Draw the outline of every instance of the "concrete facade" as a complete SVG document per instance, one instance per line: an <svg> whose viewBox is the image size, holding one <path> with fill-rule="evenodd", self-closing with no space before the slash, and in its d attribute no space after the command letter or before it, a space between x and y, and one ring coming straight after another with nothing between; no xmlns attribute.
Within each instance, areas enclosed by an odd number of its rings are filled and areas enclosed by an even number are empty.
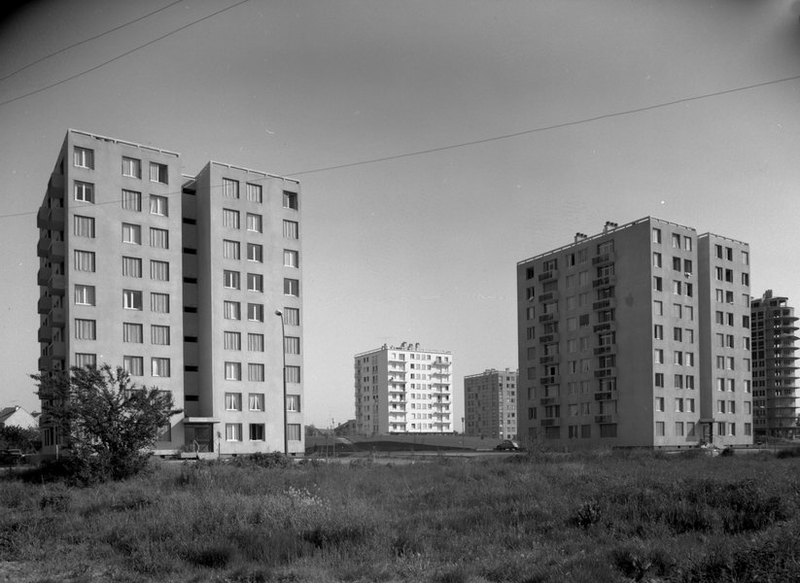
<svg viewBox="0 0 800 583"><path fill-rule="evenodd" d="M282 322L274 311L281 311L291 351L286 357L287 374L289 452L303 452L302 412L300 286L299 183L260 172L212 162L195 176L184 176L178 153L73 130L69 130L37 218L40 298L40 371L104 363L125 368L136 383L168 390L183 413L174 417L155 448L160 454L184 450L230 454L284 450ZM58 444L58 436L45 426L43 436L46 450ZM232 248L223 241L234 242L240 251L236 258L222 256ZM286 279L298 282L286 288Z"/></svg>
<svg viewBox="0 0 800 583"><path fill-rule="evenodd" d="M702 251L720 239L715 236L698 236L692 228L648 217L622 226L609 222L598 235L576 234L574 243L523 261L517 264L518 298L518 336L520 375L518 397L518 432L521 439L543 439L561 445L595 445L675 448L696 446L704 440L720 445L752 442L751 418L746 411L749 354L741 347L737 353L713 347L715 310L709 298L715 293L708 272L716 266ZM725 395L725 412L718 416L712 411L722 397L713 397L717 376L733 379L738 390ZM736 263L739 284L724 282L725 288L741 297L750 289L740 283L750 267ZM749 328L741 328L744 306L728 310L739 328L732 326L739 338L749 337ZM734 369L714 375L718 355L733 361ZM737 253L747 248L745 244L736 242ZM716 433L724 421L724 436Z"/></svg>
<svg viewBox="0 0 800 583"><path fill-rule="evenodd" d="M464 376L465 425L464 430L465 435L505 439L515 439L517 435L517 388L518 372L507 368L503 371L490 368L482 373Z"/></svg>
<svg viewBox="0 0 800 583"><path fill-rule="evenodd" d="M384 345L378 349L359 354L354 357L355 408L356 412L356 434L364 436L413 433L417 434L454 433L452 389L452 357L449 352L421 349L418 344L404 342L399 347Z"/></svg>

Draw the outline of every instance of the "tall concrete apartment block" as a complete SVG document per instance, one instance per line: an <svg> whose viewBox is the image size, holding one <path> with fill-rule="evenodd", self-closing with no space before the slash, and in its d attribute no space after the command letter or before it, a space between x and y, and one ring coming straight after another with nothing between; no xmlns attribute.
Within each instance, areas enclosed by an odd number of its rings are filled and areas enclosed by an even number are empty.
<svg viewBox="0 0 800 583"><path fill-rule="evenodd" d="M135 383L170 391L183 413L172 418L156 446L157 453L183 450L229 454L275 451L303 452L302 412L302 346L299 183L273 175L210 161L196 176L183 176L180 155L172 152L70 129L66 137L37 218L40 235L37 249L39 258L40 372L93 364L125 367ZM44 451L53 450L60 437L44 427Z"/></svg>
<svg viewBox="0 0 800 583"><path fill-rule="evenodd" d="M355 355L354 360L356 427L357 435L454 433L453 419L452 380L452 357L450 352L421 349L418 343L403 343L399 347L384 345L378 349Z"/></svg>
<svg viewBox="0 0 800 583"><path fill-rule="evenodd" d="M518 263L519 433L521 438L546 439L560 445L580 444L649 447L692 447L704 441L719 445L752 443L749 305L749 247L744 243L710 234L700 236L691 228L649 217L622 226L609 222L598 235L577 234L573 243Z"/></svg>
<svg viewBox="0 0 800 583"><path fill-rule="evenodd" d="M517 434L517 386L518 372L507 368L503 371L488 369L481 373L464 376L465 430L466 435L505 439L515 439Z"/></svg>
<svg viewBox="0 0 800 583"><path fill-rule="evenodd" d="M776 438L793 439L798 436L797 381L798 360L796 355L797 325L798 318L794 314L794 309L788 305L788 298L773 295L772 290L767 290L760 299L754 299L751 304L753 379L753 409L755 438Z"/></svg>

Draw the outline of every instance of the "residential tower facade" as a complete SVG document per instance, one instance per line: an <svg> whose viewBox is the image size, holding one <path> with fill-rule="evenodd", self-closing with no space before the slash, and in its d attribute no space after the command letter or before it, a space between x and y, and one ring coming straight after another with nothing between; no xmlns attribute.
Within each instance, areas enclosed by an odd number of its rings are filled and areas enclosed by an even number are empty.
<svg viewBox="0 0 800 583"><path fill-rule="evenodd" d="M515 439L517 435L517 384L518 372L507 368L504 370L488 369L481 373L465 376L464 381L465 424L464 431L466 435L505 439Z"/></svg>

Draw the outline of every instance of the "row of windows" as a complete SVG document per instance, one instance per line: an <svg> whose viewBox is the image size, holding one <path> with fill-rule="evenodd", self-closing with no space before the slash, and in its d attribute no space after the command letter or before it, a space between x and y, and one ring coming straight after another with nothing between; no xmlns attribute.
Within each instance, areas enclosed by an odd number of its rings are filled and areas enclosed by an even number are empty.
<svg viewBox="0 0 800 583"><path fill-rule="evenodd" d="M242 363L234 361L224 361L224 380L235 381L242 381ZM247 365L248 377L248 381L261 382L265 381L264 365L259 363L250 363ZM300 366L286 366L285 370L286 380L287 383L300 383Z"/></svg>
<svg viewBox="0 0 800 583"><path fill-rule="evenodd" d="M683 249L687 251L691 251L693 247L693 239L689 236L683 236L677 233L671 233L671 239L672 247L676 249ZM662 244L662 229L654 227L652 230L652 242L655 244Z"/></svg>
<svg viewBox="0 0 800 583"><path fill-rule="evenodd" d="M691 367L695 365L695 356L693 352L673 351L673 364ZM654 364L665 364L664 353L663 349L658 348L654 350Z"/></svg>
<svg viewBox="0 0 800 583"><path fill-rule="evenodd" d="M696 400L693 398L674 398L674 411L681 413L696 413ZM665 412L665 397L655 397L655 412Z"/></svg>
<svg viewBox="0 0 800 583"><path fill-rule="evenodd" d="M673 374L673 388L678 389L682 389L695 390L695 378L693 375ZM665 374L657 371L654 375L654 386L657 388L665 388Z"/></svg>
<svg viewBox="0 0 800 583"><path fill-rule="evenodd" d="M696 437L696 426L695 422L675 422L674 427L674 436L679 437ZM737 423L721 421L716 423L716 435L721 436L737 436ZM666 423L662 421L655 421L655 435L659 437L666 437ZM752 423L743 423L743 429L744 435L748 436L752 435Z"/></svg>
<svg viewBox="0 0 800 583"><path fill-rule="evenodd" d="M694 307L690 305L673 304L673 317L681 319L684 318L690 321L694 321ZM664 316L664 302L660 300L653 300L653 314L656 316Z"/></svg>
<svg viewBox="0 0 800 583"><path fill-rule="evenodd" d="M243 441L242 432L242 424L238 423L229 423L225 425L225 437L227 442L239 442ZM249 424L249 437L250 441L264 441L265 437L265 428L264 424ZM286 429L288 441L301 441L301 424L287 424Z"/></svg>
<svg viewBox="0 0 800 583"><path fill-rule="evenodd" d="M242 411L242 393L238 392L226 392L224 396L225 406L225 410L230 411ZM248 393L248 410L261 412L265 411L265 397L264 393ZM294 394L288 394L286 397L286 410L293 412L300 412L300 395Z"/></svg>
<svg viewBox="0 0 800 583"><path fill-rule="evenodd" d="M163 357L152 357L150 360L150 375L154 377L159 377L163 378L171 376L171 363L169 358ZM144 357L139 356L123 355L123 367L126 372L132 376L144 376ZM75 366L79 367L92 366L97 366L97 355L94 353L75 353Z"/></svg>
<svg viewBox="0 0 800 583"><path fill-rule="evenodd" d="M240 199L240 182L236 180L228 178L222 178L222 194L223 198ZM262 186L253 183L246 183L246 199L251 202L263 203ZM283 207L287 209L298 210L298 194L284 190L283 193Z"/></svg>
<svg viewBox="0 0 800 583"><path fill-rule="evenodd" d="M84 340L97 340L97 329L96 320L76 318L74 321L74 335L75 339ZM123 322L123 342L128 343L143 343L144 339L144 325L139 323L133 323ZM171 341L170 327L165 325L156 325L154 324L150 326L150 342L154 345L170 345Z"/></svg>
<svg viewBox="0 0 800 583"><path fill-rule="evenodd" d="M225 350L238 351L242 351L242 333L235 331L223 331L223 346ZM249 351L264 351L264 338L263 334L255 334L249 333L247 337ZM300 337L286 336L284 339L284 349L286 354L300 354Z"/></svg>
<svg viewBox="0 0 800 583"><path fill-rule="evenodd" d="M693 297L693 285L694 284L677 280L672 280L672 293L675 295L685 295L688 297ZM664 291L663 286L663 278L655 275L653 278L653 290L659 292Z"/></svg>
<svg viewBox="0 0 800 583"><path fill-rule="evenodd" d="M73 165L80 168L91 169L95 169L95 161L94 150L87 148L75 146L73 150ZM123 156L121 160L121 172L123 176L140 179L142 178L142 161L136 158ZM149 162L149 178L151 182L156 182L166 184L168 183L168 167L164 164L153 162Z"/></svg>
<svg viewBox="0 0 800 583"><path fill-rule="evenodd" d="M691 275L693 271L693 262L689 259L683 259L679 257L672 257L672 270L682 272L687 275ZM662 268L662 254L659 252L653 252L653 267Z"/></svg>
<svg viewBox="0 0 800 583"><path fill-rule="evenodd" d="M96 306L96 295L95 286L80 284L75 284L74 289L75 305ZM122 292L123 309L143 310L143 292L139 290L134 290L124 289ZM150 294L150 307L151 311L159 313L169 313L169 294L152 292Z"/></svg>

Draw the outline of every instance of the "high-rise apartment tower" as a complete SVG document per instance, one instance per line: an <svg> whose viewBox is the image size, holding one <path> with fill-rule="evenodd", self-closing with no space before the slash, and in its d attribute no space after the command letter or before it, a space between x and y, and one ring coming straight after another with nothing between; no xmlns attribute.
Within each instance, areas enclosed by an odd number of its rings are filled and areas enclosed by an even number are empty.
<svg viewBox="0 0 800 583"><path fill-rule="evenodd" d="M515 439L517 434L517 383L518 373L507 368L503 371L492 369L477 374L464 376L465 435L505 439Z"/></svg>

